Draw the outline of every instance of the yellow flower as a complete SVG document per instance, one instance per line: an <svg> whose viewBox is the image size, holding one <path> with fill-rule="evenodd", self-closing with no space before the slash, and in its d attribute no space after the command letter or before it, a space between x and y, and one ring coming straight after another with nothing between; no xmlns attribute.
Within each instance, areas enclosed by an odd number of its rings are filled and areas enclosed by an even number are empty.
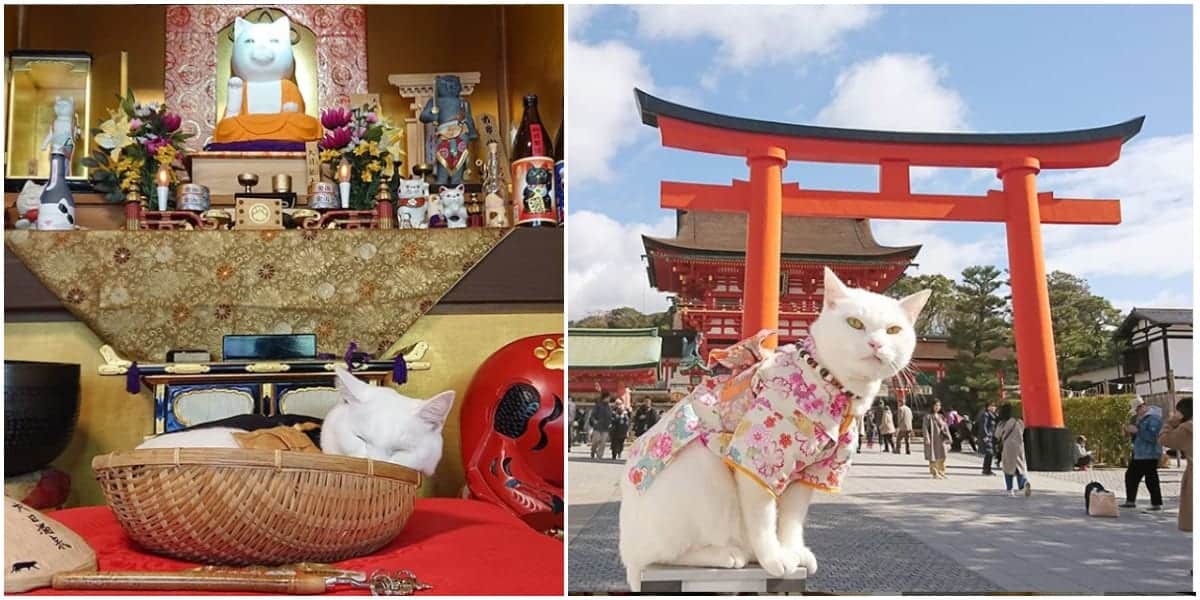
<svg viewBox="0 0 1200 600"><path fill-rule="evenodd" d="M159 165L169 165L173 163L176 157L177 152L173 146L167 145L159 148L156 152L155 157Z"/></svg>
<svg viewBox="0 0 1200 600"><path fill-rule="evenodd" d="M331 162L338 158L339 154L337 150L328 149L322 151L319 156L321 162Z"/></svg>
<svg viewBox="0 0 1200 600"><path fill-rule="evenodd" d="M402 131L398 129L393 129L390 136L385 137L388 141L387 150L393 161L400 161L402 157L407 156L403 146L403 135Z"/></svg>
<svg viewBox="0 0 1200 600"><path fill-rule="evenodd" d="M360 177L363 182L368 183L372 182L373 178L372 172L369 170L365 170L361 173Z"/></svg>
<svg viewBox="0 0 1200 600"><path fill-rule="evenodd" d="M382 164L377 161L373 161L367 164L367 170L375 172L382 170Z"/></svg>
<svg viewBox="0 0 1200 600"><path fill-rule="evenodd" d="M100 124L101 133L94 136L97 144L110 151L110 160L114 163L118 161L122 149L133 144L133 140L129 135L129 118L123 111L115 111L110 109L110 119Z"/></svg>
<svg viewBox="0 0 1200 600"><path fill-rule="evenodd" d="M356 156L360 156L364 154L368 149L367 144L359 143L352 152Z"/></svg>

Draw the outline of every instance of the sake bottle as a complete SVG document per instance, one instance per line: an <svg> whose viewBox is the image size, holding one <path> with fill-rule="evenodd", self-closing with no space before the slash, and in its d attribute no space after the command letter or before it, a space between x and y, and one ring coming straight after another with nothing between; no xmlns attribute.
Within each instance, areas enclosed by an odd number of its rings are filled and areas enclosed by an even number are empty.
<svg viewBox="0 0 1200 600"><path fill-rule="evenodd" d="M555 208L553 144L538 114L537 95L527 95L524 99L524 108L522 118L514 140L511 166L513 193L512 200L515 207L515 225L529 227L552 226L556 224Z"/></svg>
<svg viewBox="0 0 1200 600"><path fill-rule="evenodd" d="M555 182L556 210L559 226L565 225L565 159L564 128L561 124L554 142L555 176Z"/></svg>
<svg viewBox="0 0 1200 600"><path fill-rule="evenodd" d="M67 182L67 173L68 165L67 154L73 147L67 146L65 150L62 146L54 146L51 153L50 176L41 194L37 222L37 230L75 230L75 203Z"/></svg>

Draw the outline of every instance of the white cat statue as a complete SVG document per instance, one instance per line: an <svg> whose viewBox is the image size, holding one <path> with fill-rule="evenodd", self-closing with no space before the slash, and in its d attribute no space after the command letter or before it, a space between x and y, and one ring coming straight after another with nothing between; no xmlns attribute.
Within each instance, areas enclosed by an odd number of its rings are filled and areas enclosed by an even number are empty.
<svg viewBox="0 0 1200 600"><path fill-rule="evenodd" d="M439 194L433 194L429 196L427 207L427 222L432 227L446 227L445 218L441 199Z"/></svg>
<svg viewBox="0 0 1200 600"><path fill-rule="evenodd" d="M465 207L464 186L461 184L455 187L440 186L439 191L443 214L446 218L448 228L463 228L467 227L468 221L468 214Z"/></svg>
<svg viewBox="0 0 1200 600"><path fill-rule="evenodd" d="M441 457L443 444L442 429L453 405L456 392L449 390L438 394L425 401L405 396L386 386L374 386L360 380L343 367L335 366L336 386L340 400L327 414L321 429L321 452L391 462L432 475ZM142 443L137 449L202 447L235 448L240 447L233 435L245 430L227 427L209 427L159 435Z"/></svg>
<svg viewBox="0 0 1200 600"><path fill-rule="evenodd" d="M426 218L429 190L429 185L421 177L411 179L400 179L397 191L398 200L397 217L398 228L405 229L410 228L425 229L429 227Z"/></svg>
<svg viewBox="0 0 1200 600"><path fill-rule="evenodd" d="M41 149L46 150L52 147L56 151L62 151L68 146L74 146L74 141L79 136L78 117L75 110L73 97L66 97L56 96L53 107L55 115L54 121L43 142Z"/></svg>
<svg viewBox="0 0 1200 600"><path fill-rule="evenodd" d="M810 576L817 571L817 560L803 539L804 522L814 489L837 492L849 469L861 419L882 384L908 366L916 343L913 326L930 293L927 289L899 300L844 285L830 269L825 269L823 310L810 327L810 337L795 345L786 345L773 351L760 345L768 331L723 350L714 351L711 358L731 370L731 375L706 378L634 443L620 483L621 493L619 550L631 591L640 592L642 570L652 563L739 569L753 560L775 578L805 568Z"/></svg>

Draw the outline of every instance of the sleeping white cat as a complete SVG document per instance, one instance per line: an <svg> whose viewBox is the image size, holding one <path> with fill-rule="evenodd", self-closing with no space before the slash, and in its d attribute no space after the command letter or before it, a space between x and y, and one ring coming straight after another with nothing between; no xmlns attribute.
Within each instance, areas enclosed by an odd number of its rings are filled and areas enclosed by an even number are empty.
<svg viewBox="0 0 1200 600"><path fill-rule="evenodd" d="M779 497L741 470L730 469L718 453L700 441L691 441L678 450L653 477L652 484L640 489L629 477L621 477L620 552L631 590L639 592L642 569L653 563L739 568L754 560L773 576L788 574L803 566L810 575L816 572L817 560L804 541L803 526L813 491L811 486L785 480ZM823 310L811 326L812 355L850 395L848 413L859 420L878 392L882 381L895 375L909 363L916 342L912 326L930 294L927 289L897 301L865 290L847 288L829 269L825 269ZM797 346L783 346L763 361L763 370L774 364L812 365L796 358L805 356ZM638 440L660 439L670 425L668 413ZM822 386L819 370L806 365L803 374ZM645 464L632 453L625 471Z"/></svg>
<svg viewBox="0 0 1200 600"><path fill-rule="evenodd" d="M421 471L429 476L433 474L441 457L443 442L442 429L453 404L455 392L450 389L427 400L409 398L386 386L374 386L360 380L340 365L335 370L339 401L327 414L321 429L321 450L325 453L388 461ZM159 435L139 445L138 449L154 448L201 447L240 448L232 434L243 430L225 427L211 427Z"/></svg>

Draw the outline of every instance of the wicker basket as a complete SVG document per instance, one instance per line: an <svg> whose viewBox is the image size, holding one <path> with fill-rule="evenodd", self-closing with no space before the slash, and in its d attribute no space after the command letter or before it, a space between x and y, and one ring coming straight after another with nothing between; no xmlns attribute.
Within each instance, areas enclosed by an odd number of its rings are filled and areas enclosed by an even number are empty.
<svg viewBox="0 0 1200 600"><path fill-rule="evenodd" d="M91 463L109 504L128 536L147 550L190 561L223 565L274 565L301 562L332 562L368 554L384 546L399 534L413 510L413 502L421 483L421 473L392 463L330 455L270 450L186 448L136 450L97 456Z"/></svg>

